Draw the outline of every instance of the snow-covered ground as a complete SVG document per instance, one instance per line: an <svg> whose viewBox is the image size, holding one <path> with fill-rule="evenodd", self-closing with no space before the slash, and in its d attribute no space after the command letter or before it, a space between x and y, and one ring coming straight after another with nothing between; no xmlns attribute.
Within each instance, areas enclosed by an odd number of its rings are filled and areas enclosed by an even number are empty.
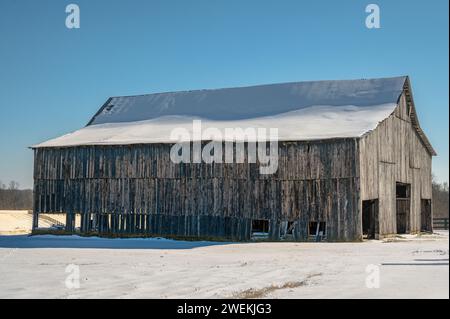
<svg viewBox="0 0 450 319"><path fill-rule="evenodd" d="M30 211L24 210L0 210L0 235L10 235L27 234L31 233L32 223L32 215ZM39 227L44 228L49 228L53 226L55 221L65 224L65 214L40 214L41 217L39 220ZM76 221L76 225L79 225L81 217L77 216ZM42 218L42 216L47 216L51 218L49 219Z"/></svg>
<svg viewBox="0 0 450 319"><path fill-rule="evenodd" d="M226 298L230 297L279 298L449 298L449 247L448 232L440 232L433 235L405 236L389 241L368 241L360 243L226 243L177 241L162 239L111 239L45 236L29 237L25 235L0 236L0 298L7 298L182 298ZM76 272L79 268L80 287L76 289ZM378 277L380 288L376 288Z"/></svg>
<svg viewBox="0 0 450 319"><path fill-rule="evenodd" d="M29 211L23 210L16 210L18 211L10 210L0 210L0 235L17 234L25 234L31 232L32 220L32 215L27 212Z"/></svg>

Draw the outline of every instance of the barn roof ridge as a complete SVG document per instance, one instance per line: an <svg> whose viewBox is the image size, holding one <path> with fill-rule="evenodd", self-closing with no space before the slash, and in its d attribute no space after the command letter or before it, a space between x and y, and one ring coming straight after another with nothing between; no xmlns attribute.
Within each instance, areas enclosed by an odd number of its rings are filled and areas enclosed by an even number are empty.
<svg viewBox="0 0 450 319"><path fill-rule="evenodd" d="M180 93L203 92L223 90L232 89L242 89L260 87L265 87L283 85L309 83L341 82L360 81L376 80L399 79L405 79L409 76L405 75L400 75L398 76L385 77L367 78L345 79L312 80L291 81L271 83L251 84L246 85L230 86L218 87L212 88L196 89L174 90L164 91L158 92L137 94L121 95L116 95L108 97L108 99L115 98L124 98L146 96L164 94Z"/></svg>

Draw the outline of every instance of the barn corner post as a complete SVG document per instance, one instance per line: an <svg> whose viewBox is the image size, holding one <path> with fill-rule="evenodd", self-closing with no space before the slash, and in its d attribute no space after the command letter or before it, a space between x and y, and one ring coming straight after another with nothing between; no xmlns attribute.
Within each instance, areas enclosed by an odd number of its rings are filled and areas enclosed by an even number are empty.
<svg viewBox="0 0 450 319"><path fill-rule="evenodd" d="M38 229L39 225L39 213L37 211L37 207L36 209L35 204L33 204L32 219L32 233L36 231Z"/></svg>
<svg viewBox="0 0 450 319"><path fill-rule="evenodd" d="M32 148L34 161L33 178L33 197L32 218L32 232L34 232L38 229L39 225L39 217L37 201L38 197L37 194L36 167L36 153L36 149Z"/></svg>
<svg viewBox="0 0 450 319"><path fill-rule="evenodd" d="M434 227L433 223L434 217L434 211L433 207L434 207L433 201L433 197L431 195L430 206L430 213L431 217L430 230L432 234L434 231Z"/></svg>
<svg viewBox="0 0 450 319"><path fill-rule="evenodd" d="M355 184L356 192L355 190L356 198L355 197L356 205L356 219L357 219L355 227L356 227L355 237L354 239L358 241L363 241L363 210L361 190L362 190L361 183L362 183L361 176L361 142L360 138L354 138L354 143L355 147L354 156L355 176L356 180Z"/></svg>
<svg viewBox="0 0 450 319"><path fill-rule="evenodd" d="M33 203L32 220L32 232L36 231L38 229L39 225L39 214L36 207L35 202L33 199ZM35 193L33 190L33 197Z"/></svg>

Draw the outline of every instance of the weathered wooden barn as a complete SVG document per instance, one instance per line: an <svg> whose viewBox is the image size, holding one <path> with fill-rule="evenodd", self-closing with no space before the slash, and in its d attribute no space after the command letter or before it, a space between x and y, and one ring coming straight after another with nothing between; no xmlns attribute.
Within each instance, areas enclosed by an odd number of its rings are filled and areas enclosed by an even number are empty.
<svg viewBox="0 0 450 319"><path fill-rule="evenodd" d="M227 89L189 91L109 98L83 129L34 146L34 215L33 228L38 229L39 214L66 213L66 232L113 235L141 235L240 240L266 236L272 240L298 240L356 241L365 237L376 238L399 233L412 233L432 230L431 162L434 151L419 124L408 77L395 78L287 83ZM274 174L262 174L258 169L260 163L245 157L243 162L223 163L219 161L194 163L188 162L174 163L169 156L175 142L168 137L176 126L188 128L194 119L201 119L206 127L235 127L278 128L278 168ZM224 145L230 141L213 138L199 138L203 146L211 141ZM248 147L248 141L231 141L234 150L239 145ZM75 216L82 216L79 228L75 228ZM183 142L194 144L195 138Z"/></svg>

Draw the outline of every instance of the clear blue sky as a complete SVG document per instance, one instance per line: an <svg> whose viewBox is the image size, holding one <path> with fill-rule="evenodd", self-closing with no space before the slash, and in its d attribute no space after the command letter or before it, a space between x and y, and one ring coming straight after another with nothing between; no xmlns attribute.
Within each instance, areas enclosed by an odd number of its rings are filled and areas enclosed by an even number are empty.
<svg viewBox="0 0 450 319"><path fill-rule="evenodd" d="M304 80L364 78L410 75L421 124L439 155L433 161L433 170L440 181L448 181L449 135L449 101L448 0L418 1L389 0L269 1L206 0L172 1L113 1L0 0L0 180L6 183L14 178L23 188L32 187L32 152L28 146L82 127L109 96L125 95L191 89L227 87ZM365 27L365 6L370 3L379 4L381 11L381 29L370 30ZM77 3L81 11L81 29L67 29L65 8L68 3Z"/></svg>

